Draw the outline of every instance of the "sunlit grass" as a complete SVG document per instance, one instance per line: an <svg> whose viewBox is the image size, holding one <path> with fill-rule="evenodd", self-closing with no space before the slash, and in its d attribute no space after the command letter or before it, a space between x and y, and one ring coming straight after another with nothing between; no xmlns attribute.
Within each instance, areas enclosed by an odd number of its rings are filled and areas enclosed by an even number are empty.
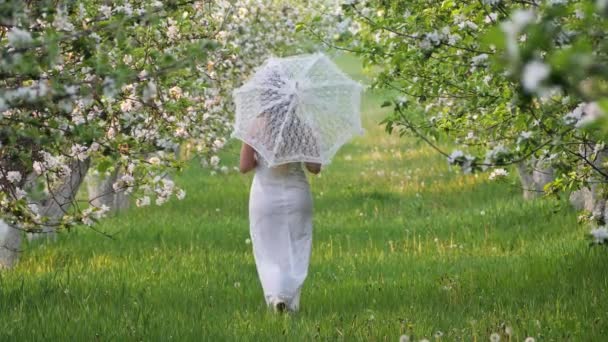
<svg viewBox="0 0 608 342"><path fill-rule="evenodd" d="M85 228L60 236L57 242L28 245L17 268L0 274L0 340L126 340L289 341L326 340L397 341L401 333L430 338L441 330L444 340L487 341L492 332L503 333L502 325L513 327L512 342L532 336L539 340L601 341L608 333L607 250L588 247L584 238L585 228L576 224L576 213L565 203L548 200L524 202L516 185L489 182L486 175L463 175L449 168L444 157L412 139L386 135L378 123L388 111L378 108L385 96L381 93L367 93L364 104L366 134L344 147L321 176L311 178L315 206L314 243L310 275L303 291L301 312L290 316L276 316L265 308L251 252L248 232L247 209L251 175L213 175L193 164L175 180L188 190L187 198L158 207L134 208L127 213L103 222L98 228L117 237L113 241ZM355 58L340 57L338 62L359 79L365 79ZM233 141L221 159L228 165L235 165L239 146Z"/></svg>

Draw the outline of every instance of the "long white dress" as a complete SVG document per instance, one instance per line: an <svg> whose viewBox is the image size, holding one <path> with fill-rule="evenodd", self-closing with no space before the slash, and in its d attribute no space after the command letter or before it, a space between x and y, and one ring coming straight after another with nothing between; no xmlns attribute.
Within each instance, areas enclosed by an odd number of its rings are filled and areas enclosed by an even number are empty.
<svg viewBox="0 0 608 342"><path fill-rule="evenodd" d="M309 185L301 163L291 163L269 168L263 158L256 153L257 164L250 194L249 210L250 232L255 262L267 304L272 306L279 301L284 302L289 310L295 311L299 308L300 296L302 285L307 276L312 242L312 198Z"/></svg>

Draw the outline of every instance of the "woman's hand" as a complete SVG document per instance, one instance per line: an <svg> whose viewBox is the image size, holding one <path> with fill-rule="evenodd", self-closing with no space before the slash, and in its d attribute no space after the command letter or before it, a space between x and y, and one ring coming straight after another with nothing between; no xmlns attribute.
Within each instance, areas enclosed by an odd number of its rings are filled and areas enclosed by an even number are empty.
<svg viewBox="0 0 608 342"><path fill-rule="evenodd" d="M321 170L321 164L317 163L306 162L305 165L307 170L312 173L315 174L319 174Z"/></svg>
<svg viewBox="0 0 608 342"><path fill-rule="evenodd" d="M255 158L255 150L249 145L243 142L240 154L240 162L239 169L241 173L247 173L253 169L257 166L257 162Z"/></svg>

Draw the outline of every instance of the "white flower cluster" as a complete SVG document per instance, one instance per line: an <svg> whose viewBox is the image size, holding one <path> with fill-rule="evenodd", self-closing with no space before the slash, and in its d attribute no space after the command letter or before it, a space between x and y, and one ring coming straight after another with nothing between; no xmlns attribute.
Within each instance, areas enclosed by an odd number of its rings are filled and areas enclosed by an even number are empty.
<svg viewBox="0 0 608 342"><path fill-rule="evenodd" d="M48 152L44 151L40 151L39 154L42 158L41 160L37 160L33 162L33 170L37 175L41 175L45 174L50 179L56 180L60 178L65 178L71 174L71 168L67 164L67 158L63 156L54 156Z"/></svg>
<svg viewBox="0 0 608 342"><path fill-rule="evenodd" d="M594 122L600 118L605 116L605 113L602 109L597 102L586 103L584 102L579 104L576 108L566 115L565 115L563 119L566 124L571 125L577 128L581 128Z"/></svg>
<svg viewBox="0 0 608 342"><path fill-rule="evenodd" d="M504 146L504 145L500 144L489 150L487 151L485 157L484 164L491 164L495 163L499 161L504 161L503 159L507 158L510 154L509 150Z"/></svg>
<svg viewBox="0 0 608 342"><path fill-rule="evenodd" d="M13 27L7 34L8 42L10 46L17 47L26 45L32 42L33 40L31 35L28 31L21 29L17 27Z"/></svg>
<svg viewBox="0 0 608 342"><path fill-rule="evenodd" d="M462 37L458 34L453 34L451 31L449 26L445 26L439 31L436 30L432 32L427 33L423 35L419 42L419 46L422 50L426 51L438 46L444 43L451 45L456 44ZM420 36L419 34L414 34L414 38Z"/></svg>
<svg viewBox="0 0 608 342"><path fill-rule="evenodd" d="M551 71L550 67L546 64L539 60L534 60L529 62L524 66L521 77L522 83L523 88L527 91L531 93L539 92L542 88L542 82L546 80L549 76Z"/></svg>
<svg viewBox="0 0 608 342"><path fill-rule="evenodd" d="M533 137L534 133L535 132L528 131L524 131L520 133L517 140L517 144L521 144L521 143L529 140Z"/></svg>
<svg viewBox="0 0 608 342"><path fill-rule="evenodd" d="M593 240L593 243L598 244L604 244L608 243L608 230L605 226L601 226L599 227L594 229L590 231L590 234Z"/></svg>
<svg viewBox="0 0 608 342"><path fill-rule="evenodd" d="M92 206L82 211L82 216L81 221L86 225L91 226L98 220L104 217L108 213L110 209L107 205L104 204L99 207L94 207Z"/></svg>
<svg viewBox="0 0 608 342"><path fill-rule="evenodd" d="M514 60L519 60L519 49L518 42L520 38L520 35L526 26L536 20L537 16L536 12L529 10L516 10L511 13L510 20L502 22L500 26L506 36L506 44L509 57Z"/></svg>
<svg viewBox="0 0 608 342"><path fill-rule="evenodd" d="M492 171L489 176L489 180L495 180L507 177L509 175L508 171L502 168L499 168Z"/></svg>
<svg viewBox="0 0 608 342"><path fill-rule="evenodd" d="M454 150L448 157L448 163L451 165L459 165L465 174L469 174L473 172L473 166L476 160L474 156L469 155L459 150Z"/></svg>
<svg viewBox="0 0 608 342"><path fill-rule="evenodd" d="M46 96L51 90L47 83L47 81L43 80L34 81L32 85L19 87L15 89L8 89L3 92L0 98L4 104L5 107L8 103L21 101L32 102L36 101L38 98Z"/></svg>
<svg viewBox="0 0 608 342"><path fill-rule="evenodd" d="M133 187L135 184L135 179L132 174L126 173L121 176L117 181L113 183L112 187L115 192L125 192L125 194L127 194L133 191Z"/></svg>
<svg viewBox="0 0 608 342"><path fill-rule="evenodd" d="M6 180L11 183L15 183L14 184L18 183L22 180L22 176L20 172L18 171L9 171L7 172L6 173ZM0 179L4 178L5 177L3 173L0 173Z"/></svg>

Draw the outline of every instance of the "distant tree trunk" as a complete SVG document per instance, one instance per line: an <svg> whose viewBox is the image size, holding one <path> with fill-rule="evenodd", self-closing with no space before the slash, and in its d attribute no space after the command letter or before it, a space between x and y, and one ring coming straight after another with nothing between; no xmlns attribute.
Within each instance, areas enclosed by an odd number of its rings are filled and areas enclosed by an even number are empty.
<svg viewBox="0 0 608 342"><path fill-rule="evenodd" d="M90 201L92 205L99 207L103 205L109 206L110 210L119 212L125 210L129 207L129 199L127 194L123 191L116 192L113 188L113 184L117 181L120 174L117 169L109 175L103 176L91 173L87 176L87 184L89 201Z"/></svg>
<svg viewBox="0 0 608 342"><path fill-rule="evenodd" d="M90 165L90 160L83 161L75 160L70 163L71 172L58 187L52 189L52 195L41 201L35 202L38 206L40 215L48 218L48 225L41 227L41 233L28 233L28 239L35 239L45 237L53 237L55 229L54 227L59 221L67 209L71 206L82 183ZM4 221L0 221L0 267L5 268L9 268L15 265L19 258L22 235L22 231L10 225Z"/></svg>
<svg viewBox="0 0 608 342"><path fill-rule="evenodd" d="M606 212L608 197L605 188L606 179L600 175L589 178L589 186L576 191L572 192L570 196L570 202L577 210L586 210L592 213L598 223L605 224L608 213ZM604 171L608 171L602 165L608 158L608 149L597 152L595 159L589 161L597 168ZM591 158L595 148L594 144L590 144L581 146L580 153L586 158Z"/></svg>
<svg viewBox="0 0 608 342"><path fill-rule="evenodd" d="M130 203L128 194L123 191L116 191L113 189L113 185L123 174L118 170L114 170L113 172L107 175L101 175L97 173L90 173L87 177L87 185L89 200L94 206L98 206L105 205L109 207L112 212L122 212L129 208ZM181 145L177 145L167 151L172 152L177 160L183 159L182 154L183 152L188 159L191 146L189 142L183 150ZM156 154L150 154L148 157L154 156Z"/></svg>
<svg viewBox="0 0 608 342"><path fill-rule="evenodd" d="M600 225L605 225L608 217L607 206L608 197L603 188L603 187L597 184L593 184L588 187L572 192L570 196L570 202L577 210L585 210L591 212L596 223Z"/></svg>
<svg viewBox="0 0 608 342"><path fill-rule="evenodd" d="M0 269L7 268L11 268L15 265L19 258L22 234L22 231L10 225L6 222L0 218Z"/></svg>
<svg viewBox="0 0 608 342"><path fill-rule="evenodd" d="M591 187L584 187L576 191L573 191L570 195L570 202L573 207L578 210L586 210L593 213L594 204L596 200L594 198L594 186Z"/></svg>
<svg viewBox="0 0 608 342"><path fill-rule="evenodd" d="M554 170L550 167L546 166L541 159L532 158L531 160L524 162L518 163L517 166L523 190L523 195L524 199L532 199L540 196L544 194L544 186L554 180Z"/></svg>
<svg viewBox="0 0 608 342"><path fill-rule="evenodd" d="M44 238L55 239L55 230L54 226L63 215L69 206L71 206L86 175L90 166L90 159L83 161L75 160L70 163L70 174L63 182L60 186L52 190L52 195L37 203L39 207L39 214L44 217L48 218L49 225L41 227L41 231L36 233L28 233L28 239L33 240L40 238Z"/></svg>

